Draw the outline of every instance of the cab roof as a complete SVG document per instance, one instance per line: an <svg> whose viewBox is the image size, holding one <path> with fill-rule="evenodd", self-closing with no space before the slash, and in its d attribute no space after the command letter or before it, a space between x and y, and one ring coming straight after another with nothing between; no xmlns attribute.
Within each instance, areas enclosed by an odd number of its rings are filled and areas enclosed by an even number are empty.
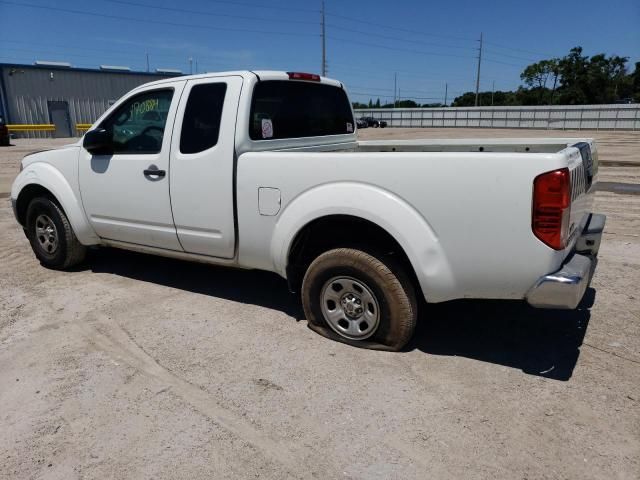
<svg viewBox="0 0 640 480"><path fill-rule="evenodd" d="M210 72L201 74L189 75L169 78L147 83L144 86L160 85L183 80L213 78L235 76L240 76L244 78L253 77L257 77L259 81L270 80L305 81L309 80L302 80L290 79L288 72L282 71L260 70L253 71L247 70L242 70L238 71ZM320 76L320 83L335 86L340 88L344 88L342 83L334 79Z"/></svg>

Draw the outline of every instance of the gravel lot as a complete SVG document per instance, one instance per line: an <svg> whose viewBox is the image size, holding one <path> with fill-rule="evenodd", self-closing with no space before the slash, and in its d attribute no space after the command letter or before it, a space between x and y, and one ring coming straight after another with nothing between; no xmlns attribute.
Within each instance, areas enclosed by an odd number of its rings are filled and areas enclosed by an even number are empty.
<svg viewBox="0 0 640 480"><path fill-rule="evenodd" d="M391 353L360 350L326 340L307 329L298 299L288 294L285 282L273 274L217 268L114 250L94 251L86 263L72 272L53 272L40 267L12 216L7 194L22 155L68 140L16 140L13 147L0 147L0 432L0 478L254 478L417 478L523 478L639 479L640 464L640 196L598 192L596 210L609 215L598 270L586 303L575 312L537 311L517 302L464 301L430 306L422 313L416 338L405 353ZM601 180L639 184L640 162L640 132L559 132L555 131L371 129L362 131L362 138L461 136L595 136L601 143L600 160L625 159L625 167L602 167Z"/></svg>

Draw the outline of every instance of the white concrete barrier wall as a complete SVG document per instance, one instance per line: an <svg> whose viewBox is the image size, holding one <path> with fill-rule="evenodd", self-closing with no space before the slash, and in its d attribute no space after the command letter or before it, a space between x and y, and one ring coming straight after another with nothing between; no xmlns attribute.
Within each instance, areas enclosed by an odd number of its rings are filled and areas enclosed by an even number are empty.
<svg viewBox="0 0 640 480"><path fill-rule="evenodd" d="M539 129L640 130L640 104L607 105L555 106L476 107L419 108L371 109L355 109L356 117L369 116L386 121L390 127L479 128L531 128Z"/></svg>

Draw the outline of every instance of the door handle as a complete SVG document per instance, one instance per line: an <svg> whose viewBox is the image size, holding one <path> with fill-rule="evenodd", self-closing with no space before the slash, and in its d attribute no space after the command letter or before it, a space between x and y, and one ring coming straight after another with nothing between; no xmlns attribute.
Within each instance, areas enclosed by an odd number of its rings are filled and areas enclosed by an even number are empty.
<svg viewBox="0 0 640 480"><path fill-rule="evenodd" d="M166 176L166 172L165 170L153 169L145 169L142 173L146 176L152 176L162 178Z"/></svg>

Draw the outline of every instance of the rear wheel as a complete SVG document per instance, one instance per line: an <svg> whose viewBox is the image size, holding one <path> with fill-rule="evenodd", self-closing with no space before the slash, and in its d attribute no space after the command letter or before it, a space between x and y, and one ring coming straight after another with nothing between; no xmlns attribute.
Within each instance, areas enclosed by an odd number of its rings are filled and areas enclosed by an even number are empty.
<svg viewBox="0 0 640 480"><path fill-rule="evenodd" d="M54 269L66 269L79 263L85 258L86 248L78 241L64 212L54 201L46 197L37 197L32 200L27 208L26 233L35 254L43 266Z"/></svg>
<svg viewBox="0 0 640 480"><path fill-rule="evenodd" d="M403 348L410 339L415 329L417 310L414 289L403 269L388 257L372 255L361 250L346 248L340 248L325 252L314 260L307 270L302 287L302 302L310 328L327 337L359 347L397 351Z"/></svg>

